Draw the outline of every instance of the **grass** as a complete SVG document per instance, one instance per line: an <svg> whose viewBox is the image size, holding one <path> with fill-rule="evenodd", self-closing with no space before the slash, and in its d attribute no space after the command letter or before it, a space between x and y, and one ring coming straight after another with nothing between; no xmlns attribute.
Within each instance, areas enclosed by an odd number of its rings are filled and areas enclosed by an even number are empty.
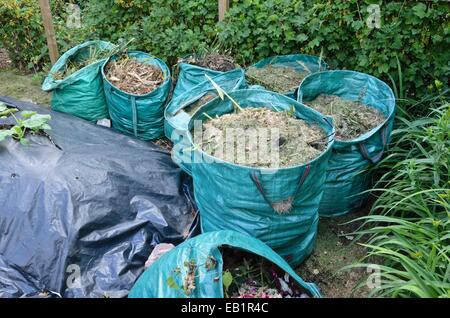
<svg viewBox="0 0 450 318"><path fill-rule="evenodd" d="M410 121L401 117L401 125L393 132L394 140L387 156L376 168L385 171L374 189L378 194L378 198L372 208L370 215L359 219L364 225L355 233L363 238L368 252L364 263L358 263L353 266L363 268L371 264L373 259L377 260L376 265L380 265L380 285L370 292L370 296L403 297L450 297L450 139L450 106L441 93L439 99L430 99L426 105L432 110L429 116Z"/></svg>
<svg viewBox="0 0 450 318"><path fill-rule="evenodd" d="M29 101L43 105L49 105L50 101L51 95L41 90L41 86L42 76L26 74L14 69L0 69L0 96L9 96L20 100Z"/></svg>

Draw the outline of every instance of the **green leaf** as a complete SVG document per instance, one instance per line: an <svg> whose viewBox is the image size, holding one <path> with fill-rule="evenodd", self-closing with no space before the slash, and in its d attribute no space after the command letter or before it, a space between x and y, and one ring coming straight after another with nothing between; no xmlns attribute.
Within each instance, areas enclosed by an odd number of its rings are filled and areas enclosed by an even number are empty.
<svg viewBox="0 0 450 318"><path fill-rule="evenodd" d="M20 143L25 146L27 146L31 143L25 138L21 138L23 139L20 139Z"/></svg>
<svg viewBox="0 0 450 318"><path fill-rule="evenodd" d="M169 276L166 281L169 287L173 289L180 289L180 288L176 282L173 276Z"/></svg>
<svg viewBox="0 0 450 318"><path fill-rule="evenodd" d="M0 141L2 141L8 137L12 136L15 133L11 130L0 130Z"/></svg>
<svg viewBox="0 0 450 318"><path fill-rule="evenodd" d="M233 277L231 273L229 271L225 271L224 273L223 271L222 279L223 285L225 289L226 292L228 292L228 290L231 285L233 281Z"/></svg>
<svg viewBox="0 0 450 318"><path fill-rule="evenodd" d="M426 16L426 11L427 7L426 4L422 3L419 3L412 8L412 9L415 15L422 19L423 18Z"/></svg>
<svg viewBox="0 0 450 318"><path fill-rule="evenodd" d="M0 102L0 113L8 109L7 108L7 107L4 103Z"/></svg>
<svg viewBox="0 0 450 318"><path fill-rule="evenodd" d="M49 115L35 114L36 115L32 115L30 118L23 121L23 126L29 129L39 129L51 119L51 116Z"/></svg>
<svg viewBox="0 0 450 318"><path fill-rule="evenodd" d="M7 108L2 111L0 111L0 117L7 116L10 114L14 113L18 111L18 109L14 108Z"/></svg>
<svg viewBox="0 0 450 318"><path fill-rule="evenodd" d="M32 111L23 111L19 114L25 119L37 114L36 112Z"/></svg>

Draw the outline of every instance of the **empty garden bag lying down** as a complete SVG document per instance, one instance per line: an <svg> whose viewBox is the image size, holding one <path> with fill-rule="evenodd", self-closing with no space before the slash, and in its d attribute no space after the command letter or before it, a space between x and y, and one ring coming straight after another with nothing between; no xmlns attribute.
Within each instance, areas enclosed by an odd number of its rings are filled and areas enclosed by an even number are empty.
<svg viewBox="0 0 450 318"><path fill-rule="evenodd" d="M183 243L163 255L143 273L129 294L130 298L159 298L163 297L194 298L224 298L224 262L223 247L235 250L242 250L261 257L265 259L283 271L295 281L308 297L321 297L320 292L315 284L304 282L287 263L286 261L265 244L259 240L244 234L232 231L218 231L202 234ZM232 275L237 276L236 272L229 273ZM235 257L232 262L239 262Z"/></svg>
<svg viewBox="0 0 450 318"><path fill-rule="evenodd" d="M125 297L144 269L144 265L154 246L161 242L177 244L188 238L195 227L194 208L188 199L190 186L180 169L172 161L169 154L152 145L68 115L50 111L42 107L5 98L0 98L4 102L22 110L29 110L51 115L49 134L59 149L46 136L29 136L30 146L24 146L10 138L0 141L0 297L32 296L45 291L64 297Z"/></svg>

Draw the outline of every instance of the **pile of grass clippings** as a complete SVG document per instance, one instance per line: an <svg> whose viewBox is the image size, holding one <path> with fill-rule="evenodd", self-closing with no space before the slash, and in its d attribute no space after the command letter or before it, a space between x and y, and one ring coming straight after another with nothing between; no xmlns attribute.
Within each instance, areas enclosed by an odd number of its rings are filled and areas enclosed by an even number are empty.
<svg viewBox="0 0 450 318"><path fill-rule="evenodd" d="M120 56L117 60L111 60L105 68L106 76L108 79L114 86L127 93L139 95L144 95L153 91L163 83L164 77L162 70L158 66L147 64L125 54Z"/></svg>
<svg viewBox="0 0 450 318"><path fill-rule="evenodd" d="M299 85L304 78L309 74L307 71L303 72L298 72L295 68L279 66L268 65L260 68L256 67L250 67L246 72L246 76L250 84L256 85L260 85L264 87L269 90L283 94L295 90Z"/></svg>
<svg viewBox="0 0 450 318"><path fill-rule="evenodd" d="M273 168L291 166L305 163L310 161L319 156L326 148L328 139L324 132L319 126L305 122L294 117L291 112L286 111L280 112L273 111L264 107L259 108L245 108L240 112L227 114L203 122L203 140L200 146L202 150L210 155L223 160L230 160L226 155L227 151L226 146L226 130L230 128L243 129L246 143L245 152L245 162L240 162L238 156L234 155L232 162L238 164L242 164L246 166ZM267 140L259 140L257 144L250 146L249 142L248 131L257 129L260 128L275 128L279 130L278 150L279 154L278 158L271 156L267 156L270 158L261 158L258 154L256 162L249 162L254 160L250 160L252 152L260 153L259 144L265 144L269 150L272 142L270 130L268 133ZM237 147L241 146L235 137L232 153L237 154ZM221 148L225 151L215 151Z"/></svg>
<svg viewBox="0 0 450 318"><path fill-rule="evenodd" d="M197 55L193 55L185 59L182 59L178 62L182 62L206 68L217 71L225 72L230 71L238 67L233 58L227 55L216 53L207 53L209 54Z"/></svg>
<svg viewBox="0 0 450 318"><path fill-rule="evenodd" d="M187 107L184 108L184 111L191 115L198 109L202 106L209 102L211 100L218 96L215 94L206 94L198 100Z"/></svg>
<svg viewBox="0 0 450 318"><path fill-rule="evenodd" d="M303 102L307 105L325 115L332 116L336 127L336 133L335 138L338 140L351 140L356 138L378 126L385 121L386 117L382 112L373 107L364 104L358 100L356 101L346 100L334 95L327 95L321 94L315 99L309 102Z"/></svg>

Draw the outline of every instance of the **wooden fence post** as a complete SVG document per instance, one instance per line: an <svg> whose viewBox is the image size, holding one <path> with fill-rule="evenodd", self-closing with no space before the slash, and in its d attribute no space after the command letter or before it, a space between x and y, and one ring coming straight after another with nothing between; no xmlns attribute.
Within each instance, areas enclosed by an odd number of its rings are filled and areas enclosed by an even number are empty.
<svg viewBox="0 0 450 318"><path fill-rule="evenodd" d="M219 21L222 21L224 19L225 15L229 8L230 2L229 0L218 0L219 8Z"/></svg>
<svg viewBox="0 0 450 318"><path fill-rule="evenodd" d="M52 21L51 10L49 0L39 0L39 1L44 28L45 30L51 63L53 64L58 60L59 56L55 34Z"/></svg>

